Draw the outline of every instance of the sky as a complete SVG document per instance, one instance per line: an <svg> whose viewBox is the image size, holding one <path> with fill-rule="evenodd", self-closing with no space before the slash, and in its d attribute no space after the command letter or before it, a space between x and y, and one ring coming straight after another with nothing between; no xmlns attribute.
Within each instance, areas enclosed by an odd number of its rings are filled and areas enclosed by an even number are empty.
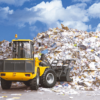
<svg viewBox="0 0 100 100"><path fill-rule="evenodd" d="M70 28L86 31L91 32L91 31L96 32L100 31L100 0L42 0L44 1L40 0L0 0L0 41L5 40L10 41L15 38L15 34L19 35L18 36L18 39L32 39L37 36L38 33L41 33L46 31L50 28L54 28L57 27L61 28L61 24L65 25L63 26L67 26Z"/></svg>

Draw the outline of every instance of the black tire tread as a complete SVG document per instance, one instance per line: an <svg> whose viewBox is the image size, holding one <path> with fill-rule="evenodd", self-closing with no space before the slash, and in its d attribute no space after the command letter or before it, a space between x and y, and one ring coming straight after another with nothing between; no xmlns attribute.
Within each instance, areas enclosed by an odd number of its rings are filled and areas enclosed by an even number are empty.
<svg viewBox="0 0 100 100"><path fill-rule="evenodd" d="M46 69L44 73L41 77L41 83L40 83L43 87L47 88L51 88L56 84L57 78L55 73L54 70L53 70L49 68L47 69ZM53 71L54 77L54 83L51 85L47 84L46 80L45 79L47 73L51 71L52 73Z"/></svg>
<svg viewBox="0 0 100 100"><path fill-rule="evenodd" d="M30 81L30 86L31 90L37 90L38 88L37 84L36 83L36 77Z"/></svg>
<svg viewBox="0 0 100 100"><path fill-rule="evenodd" d="M11 81L7 81L1 78L1 85L2 89L10 89L12 81L11 83Z"/></svg>
<svg viewBox="0 0 100 100"><path fill-rule="evenodd" d="M37 85L37 76L31 80L30 81L30 89L33 90L38 90L39 85ZM37 71L37 72L39 76L39 71Z"/></svg>

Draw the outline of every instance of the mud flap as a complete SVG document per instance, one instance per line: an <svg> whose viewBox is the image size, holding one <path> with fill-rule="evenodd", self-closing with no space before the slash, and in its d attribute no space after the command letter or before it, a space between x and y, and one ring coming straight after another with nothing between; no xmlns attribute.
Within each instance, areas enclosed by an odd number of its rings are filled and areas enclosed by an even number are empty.
<svg viewBox="0 0 100 100"><path fill-rule="evenodd" d="M70 78L70 72L71 68L68 68L66 74L66 81L68 82L72 82L74 80Z"/></svg>

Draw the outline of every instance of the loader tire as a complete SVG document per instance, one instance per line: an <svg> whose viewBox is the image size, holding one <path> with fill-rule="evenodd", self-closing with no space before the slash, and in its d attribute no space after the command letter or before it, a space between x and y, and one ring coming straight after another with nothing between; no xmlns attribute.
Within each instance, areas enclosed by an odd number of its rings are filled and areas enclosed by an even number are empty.
<svg viewBox="0 0 100 100"><path fill-rule="evenodd" d="M37 74L36 77L31 80L30 81L30 89L33 90L38 90L39 84L39 72L37 70Z"/></svg>
<svg viewBox="0 0 100 100"><path fill-rule="evenodd" d="M25 81L23 82L26 86L30 86L30 82L29 81Z"/></svg>
<svg viewBox="0 0 100 100"><path fill-rule="evenodd" d="M46 71L44 73L41 78L41 83L40 83L43 87L48 88L53 88L51 87L55 86L57 80L56 73L51 69L46 69Z"/></svg>
<svg viewBox="0 0 100 100"><path fill-rule="evenodd" d="M12 81L11 83L11 81L7 81L1 78L1 85L2 89L10 89Z"/></svg>

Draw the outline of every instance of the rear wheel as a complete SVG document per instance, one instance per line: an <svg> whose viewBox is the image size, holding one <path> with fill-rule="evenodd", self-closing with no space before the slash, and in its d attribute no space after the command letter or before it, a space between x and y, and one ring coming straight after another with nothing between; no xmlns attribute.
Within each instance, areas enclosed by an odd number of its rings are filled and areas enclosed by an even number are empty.
<svg viewBox="0 0 100 100"><path fill-rule="evenodd" d="M1 85L2 89L10 89L12 81L11 83L11 81L7 81L1 78Z"/></svg>
<svg viewBox="0 0 100 100"><path fill-rule="evenodd" d="M30 89L33 90L38 90L39 84L39 72L37 70L37 74L36 77L31 80L30 81Z"/></svg>
<svg viewBox="0 0 100 100"><path fill-rule="evenodd" d="M51 69L47 69L44 73L41 78L41 85L44 87L49 88L53 87L56 83L57 77L56 78L56 73Z"/></svg>

